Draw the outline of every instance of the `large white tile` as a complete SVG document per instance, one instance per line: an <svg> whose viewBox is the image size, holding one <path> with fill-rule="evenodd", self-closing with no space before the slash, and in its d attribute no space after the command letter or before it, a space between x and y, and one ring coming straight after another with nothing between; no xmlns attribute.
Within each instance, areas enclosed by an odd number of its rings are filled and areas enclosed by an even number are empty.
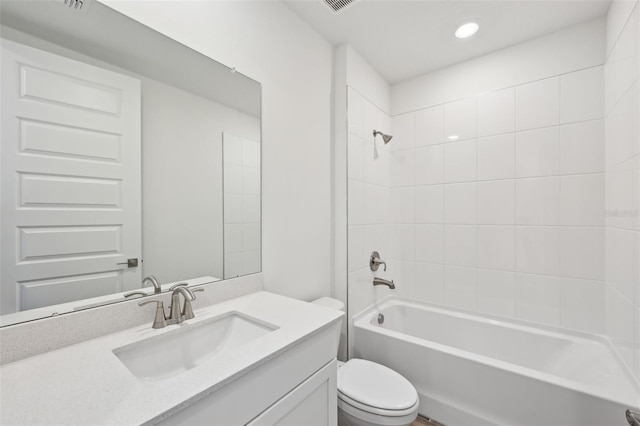
<svg viewBox="0 0 640 426"><path fill-rule="evenodd" d="M226 164L224 170L224 192L230 194L242 194L242 172L243 168L241 165L231 164Z"/></svg>
<svg viewBox="0 0 640 426"><path fill-rule="evenodd" d="M441 105L436 106L420 110L416 112L416 147L439 144L444 142L444 106Z"/></svg>
<svg viewBox="0 0 640 426"><path fill-rule="evenodd" d="M415 204L416 208L415 215L415 223L443 223L444 219L444 190L443 185L427 185L425 186L419 186L415 188Z"/></svg>
<svg viewBox="0 0 640 426"><path fill-rule="evenodd" d="M243 140L232 135L224 134L223 137L223 155L225 166L226 168L226 164L231 164L242 165L243 163L242 159L243 149Z"/></svg>
<svg viewBox="0 0 640 426"><path fill-rule="evenodd" d="M478 137L493 135L512 132L515 130L515 88L509 88L478 96Z"/></svg>
<svg viewBox="0 0 640 426"><path fill-rule="evenodd" d="M516 135L516 177L533 177L559 175L560 171L560 127L551 127L519 132Z"/></svg>
<svg viewBox="0 0 640 426"><path fill-rule="evenodd" d="M404 223L409 224L415 222L415 193L413 187L391 188L391 202L390 206L392 223Z"/></svg>
<svg viewBox="0 0 640 426"><path fill-rule="evenodd" d="M413 261L415 258L415 225L394 225L391 232L392 232L390 240L391 244L389 258L406 261Z"/></svg>
<svg viewBox="0 0 640 426"><path fill-rule="evenodd" d="M550 227L537 226L533 227L516 227L516 272L550 275L559 275L560 271L560 229L557 227Z"/></svg>
<svg viewBox="0 0 640 426"><path fill-rule="evenodd" d="M418 185L442 183L444 182L444 144L415 149L415 183ZM392 168L392 174L395 173L395 168Z"/></svg>
<svg viewBox="0 0 640 426"><path fill-rule="evenodd" d="M558 225L560 222L560 177L547 177L543 178L518 179L516 182L516 223L522 225Z"/></svg>
<svg viewBox="0 0 640 426"><path fill-rule="evenodd" d="M477 140L477 176L478 180L506 179L515 177L515 133L509 133L483 138Z"/></svg>
<svg viewBox="0 0 640 426"><path fill-rule="evenodd" d="M258 249L254 251L244 251L242 254L242 275L252 274L253 273L260 272L261 268L261 253Z"/></svg>
<svg viewBox="0 0 640 426"><path fill-rule="evenodd" d="M391 186L410 186L415 184L416 154L413 150L405 150L403 151L391 152L390 181Z"/></svg>
<svg viewBox="0 0 640 426"><path fill-rule="evenodd" d="M244 222L260 222L261 218L261 214L260 195L243 195L242 200L242 213L243 211L242 220Z"/></svg>
<svg viewBox="0 0 640 426"><path fill-rule="evenodd" d="M599 226L604 226L605 222L605 178L603 173L597 174L575 175L561 177L561 224L566 225Z"/></svg>
<svg viewBox="0 0 640 426"><path fill-rule="evenodd" d="M606 290L607 294L606 321L607 334L621 358L632 369L634 362L635 329L634 331L635 311L638 309L627 299L610 286L607 286Z"/></svg>
<svg viewBox="0 0 640 426"><path fill-rule="evenodd" d="M393 138L389 144L391 151L396 151L410 149L414 148L416 144L416 114L413 112L392 117L391 123L393 134ZM377 138L380 143L383 144L382 139L379 135Z"/></svg>
<svg viewBox="0 0 640 426"><path fill-rule="evenodd" d="M551 126L559 124L560 112L560 81L558 77L554 77L521 85L516 87L516 130L524 130Z"/></svg>
<svg viewBox="0 0 640 426"><path fill-rule="evenodd" d="M350 133L361 138L367 137L370 133L365 130L365 101L360 94L353 89L349 87L347 104L348 111L348 128Z"/></svg>
<svg viewBox="0 0 640 426"><path fill-rule="evenodd" d="M604 228L571 227L563 227L561 231L561 272L564 277L581 278L596 280L605 280L605 260L604 256L605 248L605 232Z"/></svg>
<svg viewBox="0 0 640 426"><path fill-rule="evenodd" d="M377 224L379 225L364 226L364 245L361 257L365 263L364 267L369 268L369 260L370 256L373 251L378 251L383 259L390 259L391 248L391 238L393 225L382 224L384 225Z"/></svg>
<svg viewBox="0 0 640 426"><path fill-rule="evenodd" d="M606 143L606 154L605 163L607 168L610 169L628 160L640 152L639 132L640 98L640 83L636 82L631 89L627 90L615 106L613 110L606 119L605 125Z"/></svg>
<svg viewBox="0 0 640 426"><path fill-rule="evenodd" d="M380 142L377 149L372 142L363 142L362 146L363 164L364 182L382 186L389 186L389 177L391 165L391 154L387 151L379 148Z"/></svg>
<svg viewBox="0 0 640 426"><path fill-rule="evenodd" d="M515 276L514 272L481 269L477 269L477 307L478 311L490 314L511 317L515 317Z"/></svg>
<svg viewBox="0 0 640 426"><path fill-rule="evenodd" d="M472 139L459 142L452 142L445 145L445 182L451 183L454 182L471 182L476 180L476 141Z"/></svg>
<svg viewBox="0 0 640 426"><path fill-rule="evenodd" d="M428 301L434 303L444 303L444 265L440 264L426 263L417 262L415 267L416 273L416 292L414 296L415 298Z"/></svg>
<svg viewBox="0 0 640 426"><path fill-rule="evenodd" d="M256 223L246 223L242 225L242 242L244 251L251 251L260 250L261 246L261 235L260 222Z"/></svg>
<svg viewBox="0 0 640 426"><path fill-rule="evenodd" d="M477 266L481 268L512 271L515 269L515 226L477 226Z"/></svg>
<svg viewBox="0 0 640 426"><path fill-rule="evenodd" d="M521 319L542 323L554 325L560 325L560 295L561 285L560 278L556 277L539 275L523 274L516 274L516 316Z"/></svg>
<svg viewBox="0 0 640 426"><path fill-rule="evenodd" d="M251 167L242 167L242 193L245 194L260 195L261 186L260 175L260 169L255 168Z"/></svg>
<svg viewBox="0 0 640 426"><path fill-rule="evenodd" d="M446 140L461 140L472 139L476 137L476 101L475 97L471 97L445 104L445 136Z"/></svg>
<svg viewBox="0 0 640 426"><path fill-rule="evenodd" d="M379 274L376 271L376 275L390 280L394 282L396 287L390 294L396 295L401 297L414 298L416 293L416 284L417 286L416 277L415 262L411 261L398 261L392 260L390 263L391 268L386 274L383 272ZM386 287L384 286L375 286L378 287Z"/></svg>
<svg viewBox="0 0 640 426"><path fill-rule="evenodd" d="M606 229L606 265L605 269L606 273L606 280L608 284L613 286L626 298L640 306L640 285L638 281L640 278L640 232L629 230L610 227Z"/></svg>
<svg viewBox="0 0 640 426"><path fill-rule="evenodd" d="M243 223L243 199L242 195L236 194L224 194L224 219L225 223Z"/></svg>
<svg viewBox="0 0 640 426"><path fill-rule="evenodd" d="M604 114L604 82L603 65L563 75L561 78L561 122L566 123L590 120L602 118Z"/></svg>
<svg viewBox="0 0 640 426"><path fill-rule="evenodd" d="M459 184L448 184L444 186L445 198L444 196L445 204L445 223L454 224L476 224L476 183L461 183Z"/></svg>
<svg viewBox="0 0 640 426"><path fill-rule="evenodd" d="M578 279L562 278L561 307L561 326L582 331L596 333L600 334L605 332L605 307L606 303L604 282Z"/></svg>
<svg viewBox="0 0 640 426"><path fill-rule="evenodd" d="M358 225L357 226L348 226L348 270L351 272L368 266L368 258L365 247L365 233L368 226Z"/></svg>
<svg viewBox="0 0 640 426"><path fill-rule="evenodd" d="M472 310L476 309L477 290L476 281L476 269L456 266L447 265L445 268L445 303L448 305L465 309Z"/></svg>
<svg viewBox="0 0 640 426"><path fill-rule="evenodd" d="M561 128L561 151L560 155L561 161L561 174L591 173L604 171L605 142L604 127L604 120L593 120L589 121L563 125Z"/></svg>
<svg viewBox="0 0 640 426"><path fill-rule="evenodd" d="M416 234L415 239L415 260L418 262L444 263L444 225L438 224L432 224L428 225L416 225L415 230Z"/></svg>
<svg viewBox="0 0 640 426"><path fill-rule="evenodd" d="M225 224L224 229L225 234L224 237L224 253L231 253L238 252L243 250L243 246L242 231L243 224L238 223L236 224Z"/></svg>
<svg viewBox="0 0 640 426"><path fill-rule="evenodd" d="M475 226L463 225L445 225L444 236L444 240L445 263L451 265L474 267L476 266L476 230Z"/></svg>
<svg viewBox="0 0 640 426"><path fill-rule="evenodd" d="M254 168L259 169L261 164L261 147L259 142L248 139L243 139L242 144L242 165L246 167L250 167Z"/></svg>
<svg viewBox="0 0 640 426"><path fill-rule="evenodd" d="M505 225L514 224L515 218L515 180L499 180L493 181L477 182L477 224L488 224Z"/></svg>
<svg viewBox="0 0 640 426"><path fill-rule="evenodd" d="M243 274L243 269L242 265L243 261L243 252L237 252L235 253L231 253L225 254L224 261L224 274L225 278L230 278L239 276Z"/></svg>
<svg viewBox="0 0 640 426"><path fill-rule="evenodd" d="M349 179L348 184L348 219L349 225L360 225L365 223L365 198L364 183L354 180ZM227 216L226 211L226 202L225 205L225 217Z"/></svg>

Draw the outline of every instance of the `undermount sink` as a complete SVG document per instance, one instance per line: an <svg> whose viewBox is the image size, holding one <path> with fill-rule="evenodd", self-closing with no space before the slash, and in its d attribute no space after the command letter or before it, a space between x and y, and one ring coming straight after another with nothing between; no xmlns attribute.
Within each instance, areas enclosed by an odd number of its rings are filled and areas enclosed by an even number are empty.
<svg viewBox="0 0 640 426"><path fill-rule="evenodd" d="M124 365L137 377L143 380L157 380L173 376L193 368L215 356L229 352L249 342L259 338L279 328L236 312L231 312L226 315L194 324L186 322L178 326L169 326L176 328L167 333L125 346L112 351Z"/></svg>

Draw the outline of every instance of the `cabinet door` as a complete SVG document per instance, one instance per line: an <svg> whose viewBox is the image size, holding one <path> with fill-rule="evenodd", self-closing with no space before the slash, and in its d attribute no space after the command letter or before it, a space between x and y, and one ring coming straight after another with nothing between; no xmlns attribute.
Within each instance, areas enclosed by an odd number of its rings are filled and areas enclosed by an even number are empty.
<svg viewBox="0 0 640 426"><path fill-rule="evenodd" d="M333 426L337 424L337 363L335 359L329 363L274 404L249 423L248 426L276 425L283 426Z"/></svg>

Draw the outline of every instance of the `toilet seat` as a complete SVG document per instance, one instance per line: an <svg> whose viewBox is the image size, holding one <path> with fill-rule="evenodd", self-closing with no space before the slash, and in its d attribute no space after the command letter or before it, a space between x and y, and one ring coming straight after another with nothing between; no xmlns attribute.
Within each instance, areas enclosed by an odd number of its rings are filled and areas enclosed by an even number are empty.
<svg viewBox="0 0 640 426"><path fill-rule="evenodd" d="M370 406L357 401L339 392L338 393L338 404L342 409L346 405L355 409L376 415L388 417L399 417L411 415L414 413L418 405L418 401L415 402L414 405L408 408L400 410L391 410Z"/></svg>
<svg viewBox="0 0 640 426"><path fill-rule="evenodd" d="M369 414L375 417L393 417L397 418L414 415L418 408L418 396L417 392L411 383L401 375L388 367L370 361L359 359L351 359L338 369L338 401L339 407L352 414L361 416Z"/></svg>

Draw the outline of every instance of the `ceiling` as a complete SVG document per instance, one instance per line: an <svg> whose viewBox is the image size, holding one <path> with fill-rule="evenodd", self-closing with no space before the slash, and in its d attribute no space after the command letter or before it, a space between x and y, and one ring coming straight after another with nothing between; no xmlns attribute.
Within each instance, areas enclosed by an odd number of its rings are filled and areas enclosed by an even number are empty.
<svg viewBox="0 0 640 426"><path fill-rule="evenodd" d="M330 42L335 45L348 43L391 84L479 56L583 22L604 16L612 0L566 0L562 1L548 0L520 1L510 0L492 1L368 0L358 0L338 13L333 12L322 0L284 0L285 4ZM480 30L475 36L465 40L456 39L453 34L458 25L471 20L480 23Z"/></svg>

